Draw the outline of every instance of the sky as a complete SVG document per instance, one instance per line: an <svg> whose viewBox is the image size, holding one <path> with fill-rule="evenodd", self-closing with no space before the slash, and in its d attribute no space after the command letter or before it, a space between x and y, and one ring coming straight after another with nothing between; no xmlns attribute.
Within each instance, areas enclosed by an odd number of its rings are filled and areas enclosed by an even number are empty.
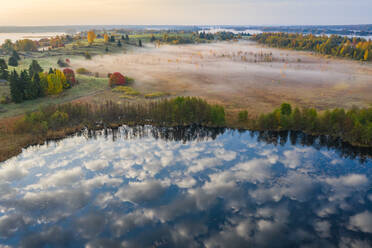
<svg viewBox="0 0 372 248"><path fill-rule="evenodd" d="M372 24L372 0L11 0L0 0L0 26L28 26L41 25L45 26L58 25L148 25L152 24L177 25L298 25L310 25L363 24Z"/></svg>

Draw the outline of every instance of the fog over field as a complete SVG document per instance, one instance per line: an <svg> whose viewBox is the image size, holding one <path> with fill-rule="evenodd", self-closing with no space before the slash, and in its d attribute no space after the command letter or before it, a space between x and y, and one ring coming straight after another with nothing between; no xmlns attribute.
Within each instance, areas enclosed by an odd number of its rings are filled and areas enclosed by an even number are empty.
<svg viewBox="0 0 372 248"><path fill-rule="evenodd" d="M309 54L311 53L275 49L262 47L252 42L243 41L208 44L169 46L163 46L156 48L153 44L141 49L133 49L124 54L96 56L91 60L84 59L70 61L74 68L84 67L93 72L99 72L102 76L108 73L117 71L136 79L134 87L144 92L160 91L184 95L201 96L215 102L221 103L230 108L249 108L253 111L270 111L284 101L288 101L301 106L312 106L322 109L338 107L367 106L371 103L372 95L372 65L339 59L329 59Z"/></svg>

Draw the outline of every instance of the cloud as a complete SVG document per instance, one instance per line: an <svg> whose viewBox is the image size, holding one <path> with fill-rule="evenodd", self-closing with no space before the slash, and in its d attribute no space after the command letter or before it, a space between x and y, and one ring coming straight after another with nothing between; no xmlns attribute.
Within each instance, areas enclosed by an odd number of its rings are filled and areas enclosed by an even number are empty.
<svg viewBox="0 0 372 248"><path fill-rule="evenodd" d="M26 176L28 173L28 171L20 165L16 164L6 164L0 168L0 181L10 182L19 180Z"/></svg>
<svg viewBox="0 0 372 248"><path fill-rule="evenodd" d="M37 184L30 185L26 188L31 189L45 189L51 187L56 187L71 186L75 183L79 182L82 178L83 174L83 170L79 167L75 167L71 169L69 169L56 171L49 175L45 175Z"/></svg>
<svg viewBox="0 0 372 248"><path fill-rule="evenodd" d="M363 232L370 233L372 233L372 213L368 212L370 211L366 211L361 213L360 213L350 217L348 228L351 230L357 231L359 230Z"/></svg>
<svg viewBox="0 0 372 248"><path fill-rule="evenodd" d="M140 182L131 182L126 186L119 189L115 195L117 197L121 200L123 201L127 201L135 203L139 203L148 202L152 200L158 199L165 191L167 189L167 185L165 185L158 181L152 180L153 181L149 180L148 181Z"/></svg>
<svg viewBox="0 0 372 248"><path fill-rule="evenodd" d="M99 159L95 160L93 160L86 162L84 162L84 166L88 169L93 171L97 171L105 169L108 165L109 165L107 160Z"/></svg>
<svg viewBox="0 0 372 248"><path fill-rule="evenodd" d="M8 238L13 234L17 232L22 231L21 229L26 225L26 223L22 215L17 214L13 214L11 215L6 215L0 216L0 238Z"/></svg>

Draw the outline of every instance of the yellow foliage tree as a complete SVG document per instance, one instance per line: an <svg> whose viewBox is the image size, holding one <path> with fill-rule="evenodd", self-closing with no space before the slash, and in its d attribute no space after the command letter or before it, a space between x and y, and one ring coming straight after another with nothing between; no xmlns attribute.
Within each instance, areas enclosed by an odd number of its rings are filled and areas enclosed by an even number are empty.
<svg viewBox="0 0 372 248"><path fill-rule="evenodd" d="M59 82L60 81L63 87L63 89L65 89L70 88L70 84L67 81L66 77L63 72L57 69L55 72L56 78Z"/></svg>
<svg viewBox="0 0 372 248"><path fill-rule="evenodd" d="M89 31L87 34L87 39L89 44L92 44L94 41L96 37L96 35L94 31L92 30L93 31Z"/></svg>
<svg viewBox="0 0 372 248"><path fill-rule="evenodd" d="M369 60L369 51L368 48L365 52L364 56L364 60L367 61Z"/></svg>
<svg viewBox="0 0 372 248"><path fill-rule="evenodd" d="M55 73L53 73L49 74L47 78L48 84L48 93L49 95L53 95L61 93L63 90L63 81L58 69Z"/></svg>
<svg viewBox="0 0 372 248"><path fill-rule="evenodd" d="M107 43L109 42L109 38L108 34L104 34L104 42Z"/></svg>

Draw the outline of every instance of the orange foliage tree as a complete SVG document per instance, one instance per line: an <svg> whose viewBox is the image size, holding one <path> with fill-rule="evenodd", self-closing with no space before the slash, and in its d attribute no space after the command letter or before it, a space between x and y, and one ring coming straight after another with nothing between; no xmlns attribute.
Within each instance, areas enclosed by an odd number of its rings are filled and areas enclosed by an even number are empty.
<svg viewBox="0 0 372 248"><path fill-rule="evenodd" d="M87 39L89 44L91 45L94 41L96 37L96 35L94 31L92 30L93 31L89 31L87 34Z"/></svg>
<svg viewBox="0 0 372 248"><path fill-rule="evenodd" d="M105 33L104 36L104 42L107 43L109 42L109 38L108 34Z"/></svg>

